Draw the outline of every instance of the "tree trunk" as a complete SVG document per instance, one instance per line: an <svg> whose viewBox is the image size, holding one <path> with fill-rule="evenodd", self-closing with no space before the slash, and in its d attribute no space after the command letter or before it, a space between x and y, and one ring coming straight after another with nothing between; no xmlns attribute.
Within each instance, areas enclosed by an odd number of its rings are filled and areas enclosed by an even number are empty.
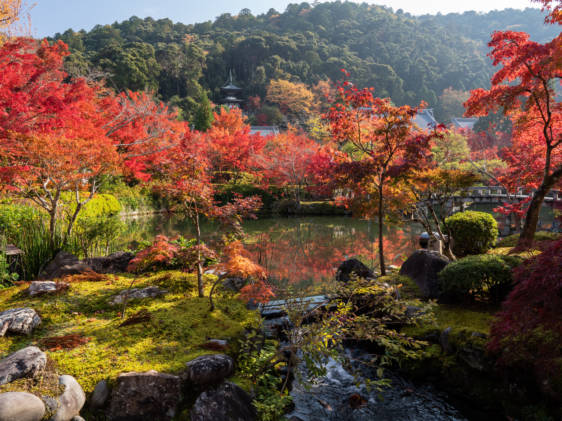
<svg viewBox="0 0 562 421"><path fill-rule="evenodd" d="M49 226L49 230L51 246L54 248L55 244L54 239L55 235L56 223L56 219L57 207L55 206L49 211L50 219Z"/></svg>
<svg viewBox="0 0 562 421"><path fill-rule="evenodd" d="M196 237L197 251L197 271L198 293L200 298L204 297L204 293L202 276L201 253L200 249L201 241L200 221L198 211L195 214Z"/></svg>
<svg viewBox="0 0 562 421"><path fill-rule="evenodd" d="M517 248L525 249L532 246L539 218L540 209L544 201L544 198L562 177L562 167L558 167L552 174L544 178L541 185L534 194L527 211L523 228L518 241Z"/></svg>
<svg viewBox="0 0 562 421"><path fill-rule="evenodd" d="M384 237L383 230L383 216L384 218L383 209L383 187L381 182L378 193L379 197L379 210L378 214L379 246L379 252L380 268L381 276L386 276L386 270L384 258L383 237Z"/></svg>

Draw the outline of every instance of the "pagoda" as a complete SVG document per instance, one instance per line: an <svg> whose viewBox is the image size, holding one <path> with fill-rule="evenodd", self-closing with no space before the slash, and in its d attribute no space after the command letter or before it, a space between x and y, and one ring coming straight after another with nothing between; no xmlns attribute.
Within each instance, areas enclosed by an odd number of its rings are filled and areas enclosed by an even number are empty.
<svg viewBox="0 0 562 421"><path fill-rule="evenodd" d="M232 70L230 70L229 75L229 79L226 85L221 88L221 92L223 96L221 103L225 105L230 108L239 107L243 101L237 97L242 91L242 89L234 85L233 80L232 74Z"/></svg>

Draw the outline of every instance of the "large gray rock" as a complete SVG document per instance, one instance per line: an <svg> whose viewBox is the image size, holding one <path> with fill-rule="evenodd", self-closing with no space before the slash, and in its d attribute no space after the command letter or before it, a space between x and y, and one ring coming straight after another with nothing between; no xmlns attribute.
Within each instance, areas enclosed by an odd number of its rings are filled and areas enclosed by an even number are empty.
<svg viewBox="0 0 562 421"><path fill-rule="evenodd" d="M108 384L106 380L102 380L97 383L90 397L90 406L93 408L102 408L107 404L110 392Z"/></svg>
<svg viewBox="0 0 562 421"><path fill-rule="evenodd" d="M144 373L134 372L124 373L118 376L115 386L112 391L110 411L110 420L116 421L141 420L161 421L170 420L175 416L177 406L181 398L181 379L177 376L157 372L153 370Z"/></svg>
<svg viewBox="0 0 562 421"><path fill-rule="evenodd" d="M449 259L442 255L436 252L427 250L417 250L405 261L400 270L400 275L408 276L414 280L418 286L424 298L438 298L440 294L438 277L438 273L449 263Z"/></svg>
<svg viewBox="0 0 562 421"><path fill-rule="evenodd" d="M32 281L27 291L30 296L34 296L46 294L51 294L56 293L67 286L67 284L63 282L45 281Z"/></svg>
<svg viewBox="0 0 562 421"><path fill-rule="evenodd" d="M336 280L340 282L348 282L354 277L365 279L375 279L376 277L374 273L365 265L357 259L352 258L345 261L339 266L336 275Z"/></svg>
<svg viewBox="0 0 562 421"><path fill-rule="evenodd" d="M0 385L8 383L20 378L29 377L33 377L34 376L45 368L47 360L46 354L36 347L31 346L22 349L1 360L0 361Z"/></svg>
<svg viewBox="0 0 562 421"><path fill-rule="evenodd" d="M197 385L208 385L221 383L226 378L232 375L234 371L234 362L232 358L223 354L211 354L198 357L187 363L187 369L182 377L186 380Z"/></svg>
<svg viewBox="0 0 562 421"><path fill-rule="evenodd" d="M257 415L252 403L252 399L246 392L236 385L229 382L225 382L213 388L204 391L197 399L191 411L191 421L252 421L257 420Z"/></svg>
<svg viewBox="0 0 562 421"><path fill-rule="evenodd" d="M24 392L9 392L0 394L0 421L40 421L43 417L45 413L45 407L42 401L36 396L32 394Z"/></svg>
<svg viewBox="0 0 562 421"><path fill-rule="evenodd" d="M84 392L79 384L74 377L67 375L59 376L59 384L65 387L65 391L56 399L57 405L55 414L50 419L50 421L70 421L73 417L78 416L86 400Z"/></svg>
<svg viewBox="0 0 562 421"><path fill-rule="evenodd" d="M78 274L92 270L91 266L84 262L79 260L76 256L61 250L47 265L40 275L40 278L45 279L53 279L60 278L65 276Z"/></svg>
<svg viewBox="0 0 562 421"><path fill-rule="evenodd" d="M0 336L4 336L5 333L30 334L35 327L41 323L41 320L37 313L32 308L17 308L0 312Z"/></svg>
<svg viewBox="0 0 562 421"><path fill-rule="evenodd" d="M86 262L92 269L95 272L105 274L113 274L127 272L127 268L134 255L129 252L124 252L120 251L122 252L117 252L105 257L101 257L89 259Z"/></svg>
<svg viewBox="0 0 562 421"><path fill-rule="evenodd" d="M154 286L150 286L142 289L134 288L122 291L111 300L109 304L116 305L122 304L125 300L129 301L137 299L151 298L155 298L163 295L167 293L167 291L158 287Z"/></svg>

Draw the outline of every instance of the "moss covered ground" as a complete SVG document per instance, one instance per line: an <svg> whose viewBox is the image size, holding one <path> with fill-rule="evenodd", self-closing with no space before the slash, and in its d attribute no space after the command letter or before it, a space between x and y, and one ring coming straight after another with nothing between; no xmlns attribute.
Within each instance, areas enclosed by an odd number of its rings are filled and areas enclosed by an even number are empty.
<svg viewBox="0 0 562 421"><path fill-rule="evenodd" d="M210 313L208 298L197 298L195 275L178 272L161 272L154 275L148 275L135 278L131 275L115 276L110 275L94 282L89 281L71 282L68 289L56 295L29 297L25 291L27 284L0 290L0 311L20 307L31 307L39 313L43 323L33 331L31 336L8 336L0 339L0 359L28 345L36 345L45 351L60 373L74 376L82 386L86 393L91 392L97 382L103 379L115 379L121 372L154 370L170 373L177 373L185 367L185 363L196 357L211 352L201 347L211 338L227 339L237 337L244 329L259 325L259 314L255 311L247 310L243 302L230 295L218 295L216 301L218 305L214 312ZM130 287L133 281L133 288L157 285L170 291L160 298L150 298L128 302L125 318L121 319L122 305L114 306L109 304L111 297ZM120 326L123 321L140 311L150 313L150 319L137 324ZM65 341L60 339L61 347L56 346L57 340L49 339L70 336L85 342L71 349L64 349ZM208 288L214 278L210 277L205 280Z"/></svg>

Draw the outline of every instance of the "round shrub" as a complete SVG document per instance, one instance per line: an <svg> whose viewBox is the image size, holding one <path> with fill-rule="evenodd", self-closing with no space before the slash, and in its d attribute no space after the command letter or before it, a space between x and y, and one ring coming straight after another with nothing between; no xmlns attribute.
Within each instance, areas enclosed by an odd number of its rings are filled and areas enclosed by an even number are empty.
<svg viewBox="0 0 562 421"><path fill-rule="evenodd" d="M502 301L512 289L512 269L521 262L520 258L512 256L491 255L476 255L463 258L449 264L438 274L440 288L444 299L451 301L462 301L467 299L480 298L496 303Z"/></svg>
<svg viewBox="0 0 562 421"><path fill-rule="evenodd" d="M449 217L444 221L450 231L454 241L453 252L460 257L471 255L486 253L495 243L498 235L498 229L496 220L489 213L474 211L467 211L457 213Z"/></svg>

